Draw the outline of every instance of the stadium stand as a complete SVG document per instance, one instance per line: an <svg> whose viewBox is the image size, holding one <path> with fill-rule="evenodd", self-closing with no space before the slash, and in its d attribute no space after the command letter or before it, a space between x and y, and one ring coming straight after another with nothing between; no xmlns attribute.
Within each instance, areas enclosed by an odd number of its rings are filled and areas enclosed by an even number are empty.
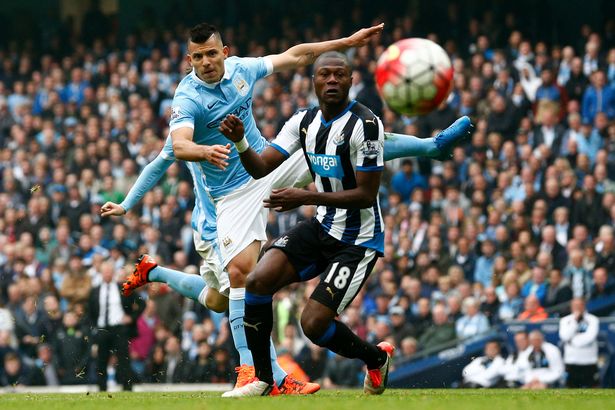
<svg viewBox="0 0 615 410"><path fill-rule="evenodd" d="M392 387L457 387L463 366L482 353L486 340L501 340L507 352L513 352L512 333L522 329L539 329L558 347L557 318L567 315L571 297L587 298L589 310L600 317L600 379L603 386L615 385L613 315L615 304L615 20L582 25L571 35L540 11L547 24L501 3L499 9L484 6L478 14L451 1L443 10L427 7L420 13L408 2L392 2L393 14L360 1L353 9L306 17L304 6L292 5L281 20L274 13L250 14L250 8L212 20L220 25L233 54L255 56L275 53L299 41L333 38L373 21L386 21L387 27L378 42L349 53L355 68L351 97L365 103L381 116L387 131L427 136L451 123L459 115L471 115L477 127L470 144L455 150L453 160L442 163L421 158L389 163L380 189L386 227L386 249L363 291L341 317L356 333L370 341L387 340L401 349L390 379ZM84 15L81 26L73 19L58 19L43 30L24 33L19 21L0 28L0 252L0 386L96 384L96 353L86 307L92 289L101 283L103 265L111 263L119 281L141 252L153 254L166 266L197 274L199 261L192 244L190 213L194 199L186 166L178 163L170 167L163 182L144 197L141 204L121 219L100 219L99 210L104 201L121 201L143 167L155 157L167 136L173 90L188 68L184 60L186 28L203 14L192 13L180 2L189 21L161 17L148 7L137 24L126 30L128 10L111 16L93 8ZM236 360L225 314L214 314L158 284L149 284L139 295L147 301L128 349L132 368L142 383L230 383ZM455 85L448 102L422 118L403 118L382 106L371 79L377 56L394 40L417 35L437 40L449 52L455 67ZM302 334L296 318L312 288L308 283L276 294L274 338L285 361L310 380L321 380L325 387L359 386L361 370L354 362L341 360L312 345ZM273 75L259 82L252 108L263 136L271 140L295 110L315 104L309 68L286 75ZM315 212L306 206L294 212L270 215L269 232L272 238ZM111 361L107 375L110 386L118 383ZM475 315L481 324L470 330Z"/></svg>

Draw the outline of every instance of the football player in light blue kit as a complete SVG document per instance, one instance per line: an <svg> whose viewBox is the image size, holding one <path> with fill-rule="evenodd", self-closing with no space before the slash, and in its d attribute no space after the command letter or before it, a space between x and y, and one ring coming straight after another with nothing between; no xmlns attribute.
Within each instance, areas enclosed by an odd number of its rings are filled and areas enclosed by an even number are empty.
<svg viewBox="0 0 615 410"><path fill-rule="evenodd" d="M192 30L188 56L195 70L180 83L175 95L171 125L173 144L168 140L160 156L144 170L136 184L145 190L140 191L133 188L119 210L109 203L103 206L103 215L121 214L134 205L140 196L153 186L173 160L172 153L177 154L177 158L192 161L189 166L194 181L197 203L191 224L195 231L195 245L205 260L201 271L210 287L208 291L200 278L156 266L154 262L143 264L146 281L164 281L183 294L204 304L213 310L224 311L228 299L218 291L224 291L224 280L240 284L230 288L230 321L243 317L243 280L256 261L261 241L267 239L259 236L258 231L264 232L264 226L250 226L255 214L245 216L231 211L238 206L237 199L228 200L236 192L242 193L240 201L258 212L266 211L258 206L259 201L249 201L254 192L243 188L252 181L239 162L237 151L231 152L226 140L216 129L229 112L239 117L246 123L246 133L251 147L261 152L267 144L256 128L251 112L251 93L254 82L275 70L287 69L307 64L324 51L362 44L370 37L381 30L382 25L362 30L349 38L322 43L299 45L280 55L257 59L232 57L225 59L229 49L223 47L218 33L209 25L199 25ZM395 157L418 155L437 157L445 156L453 137L452 133L441 138L422 140L410 137L393 136L388 144ZM223 227L234 232L246 218L245 231L236 233L242 241L234 242L231 237L218 234L218 243L223 243L227 255L221 255L216 243L215 210L211 202L229 202L226 212L235 223L228 227L218 221L218 230ZM303 159L297 162L268 182L268 187L296 185L295 175L307 173L307 167ZM231 326L235 343L243 363L252 364L245 351L245 338L241 326ZM211 287L207 274L218 284ZM222 270L221 266L227 266L229 275ZM263 197L261 190L256 193L256 197Z"/></svg>
<svg viewBox="0 0 615 410"><path fill-rule="evenodd" d="M247 139L253 148L259 152L266 148L266 141L257 129L252 113L252 90L256 81L276 71L287 70L310 64L323 52L365 45L374 36L382 31L383 25L360 30L348 38L323 42L297 45L283 53L262 58L248 58L228 57L229 48L223 45L220 34L215 27L204 23L196 26L191 30L187 58L194 70L179 83L174 96L170 126L173 150L177 159L194 162L201 172L208 195L212 198L216 209L217 235L222 265L226 269L230 283L229 298L229 318L234 341L242 364L238 380L248 381L242 373L254 372L242 327L244 307L245 277L255 267L262 243L267 239L265 230L267 210L259 206L259 198L267 194L276 183L287 186L292 184L292 179L284 180L284 176L294 174L292 169L283 169L269 180L256 183L242 166L237 152L218 130L219 124L227 115L232 114L242 119L245 125ZM138 263L136 269L138 277L147 277L148 272L156 267L155 261L145 256Z"/></svg>

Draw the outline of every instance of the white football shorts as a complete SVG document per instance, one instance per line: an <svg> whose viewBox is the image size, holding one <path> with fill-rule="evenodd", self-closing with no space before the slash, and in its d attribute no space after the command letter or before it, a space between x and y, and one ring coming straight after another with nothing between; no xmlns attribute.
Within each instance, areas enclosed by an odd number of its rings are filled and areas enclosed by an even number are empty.
<svg viewBox="0 0 615 410"><path fill-rule="evenodd" d="M229 194L215 200L217 219L218 244L222 260L222 266L226 267L231 260L254 241L260 241L262 246L267 240L266 232L267 220L269 210L263 206L263 200L269 197L272 189L287 187L303 187L309 184L312 180L303 152L298 150L271 173L265 177L257 180L253 179L243 186Z"/></svg>

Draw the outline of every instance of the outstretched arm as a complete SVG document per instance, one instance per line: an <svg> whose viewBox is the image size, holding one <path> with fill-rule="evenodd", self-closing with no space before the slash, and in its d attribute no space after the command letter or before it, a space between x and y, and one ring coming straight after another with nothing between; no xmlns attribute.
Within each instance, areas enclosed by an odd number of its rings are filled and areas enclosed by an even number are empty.
<svg viewBox="0 0 615 410"><path fill-rule="evenodd" d="M354 47L360 47L367 44L371 38L382 32L385 23L379 25L361 29L349 37L328 41L312 43L305 43L294 46L280 54L268 56L273 65L273 71L276 72L293 69L313 63L317 57L326 52L331 51L340 51Z"/></svg>
<svg viewBox="0 0 615 410"><path fill-rule="evenodd" d="M151 163L147 164L128 193L125 199L119 205L112 202L105 203L101 208L101 216L119 216L124 214L138 203L147 192L153 188L162 177L175 159L169 157L161 152Z"/></svg>
<svg viewBox="0 0 615 410"><path fill-rule="evenodd" d="M244 135L244 129L242 121L237 117L233 115L229 115L220 123L219 131L229 139L234 142L240 157L242 164L246 170L253 178L258 179L267 175L279 166L287 157L273 147L269 146L263 151L260 154L250 148Z"/></svg>

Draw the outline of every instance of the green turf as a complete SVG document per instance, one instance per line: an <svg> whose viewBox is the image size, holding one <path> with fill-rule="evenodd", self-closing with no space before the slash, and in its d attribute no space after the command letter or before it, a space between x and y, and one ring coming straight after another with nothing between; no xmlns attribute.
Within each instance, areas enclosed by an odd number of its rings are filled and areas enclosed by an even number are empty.
<svg viewBox="0 0 615 410"><path fill-rule="evenodd" d="M465 410L485 409L494 410L502 410L506 409L525 410L532 408L544 410L561 409L584 409L601 410L615 407L615 390L554 390L533 392L517 390L389 390L382 396L365 396L358 390L346 390L342 391L323 391L309 397L274 397L239 399L221 399L218 393L139 393L53 394L8 394L0 395L0 409L50 410L72 408L81 410L94 409L128 409L169 410L195 409L230 410L255 410L259 409L274 410L339 410L343 409L362 410L424 409Z"/></svg>

